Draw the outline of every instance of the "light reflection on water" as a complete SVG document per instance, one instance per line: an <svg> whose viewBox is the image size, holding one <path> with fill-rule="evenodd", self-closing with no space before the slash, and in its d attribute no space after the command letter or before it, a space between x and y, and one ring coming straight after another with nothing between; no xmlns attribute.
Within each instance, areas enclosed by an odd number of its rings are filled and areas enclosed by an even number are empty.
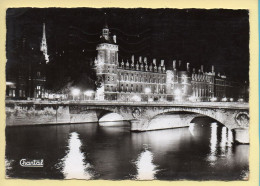
<svg viewBox="0 0 260 186"><path fill-rule="evenodd" d="M199 119L192 124L187 128L182 128L136 133L129 132L129 125L124 125L120 127L111 127L97 126L97 124L87 124L51 126L38 127L10 128L6 129L6 139L7 143L6 148L7 176L21 178L35 178L70 179L74 178L81 179L100 179L117 180L126 179L149 180L155 179L164 180L177 180L181 179L196 180L235 180L248 178L248 157L249 145L237 145L232 143L233 139L232 132L223 126L208 120ZM44 167L41 169L26 169L19 166L19 161L21 158L44 159Z"/></svg>
<svg viewBox="0 0 260 186"><path fill-rule="evenodd" d="M68 151L66 156L62 159L60 163L62 164L62 172L64 175L65 179L91 179L92 176L88 170L90 168L90 164L89 163L85 164L84 161L84 155L81 151L80 149L81 147L81 142L79 138L78 133L74 132L72 132L69 137Z"/></svg>
<svg viewBox="0 0 260 186"><path fill-rule="evenodd" d="M216 124L215 122L211 124L211 129L210 144L210 152L208 156L208 158L207 158L210 163L211 166L214 166L215 164L215 162L217 159L216 155L217 145L218 140L217 135L217 122Z"/></svg>
<svg viewBox="0 0 260 186"><path fill-rule="evenodd" d="M151 180L156 179L155 177L156 169L156 165L153 164L153 155L151 151L150 152L146 146L144 150L140 155L139 154L137 161L135 163L137 168L137 172L136 179L139 180Z"/></svg>

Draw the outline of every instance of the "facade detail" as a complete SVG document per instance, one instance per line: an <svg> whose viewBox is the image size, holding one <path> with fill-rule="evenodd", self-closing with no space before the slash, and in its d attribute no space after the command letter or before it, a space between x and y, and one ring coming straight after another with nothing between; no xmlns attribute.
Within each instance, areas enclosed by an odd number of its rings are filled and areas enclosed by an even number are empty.
<svg viewBox="0 0 260 186"><path fill-rule="evenodd" d="M167 70L163 60L158 61L154 59L149 63L146 57L140 56L137 61L133 54L130 61L126 60L119 61L118 57L119 47L116 42L116 36L110 37L110 33L107 26L102 30L101 43L97 45L97 57L95 60L95 65L97 76L101 86L97 88L95 99L100 100L136 101L224 101L221 99L230 99L228 101L232 101L235 99L244 98L246 97L242 91L238 96L237 92L242 88L236 83L231 81L225 76L215 73L213 65L210 72L204 72L203 64L199 70L193 68L191 72L190 63L184 63L180 60L173 60L172 69L174 70Z"/></svg>

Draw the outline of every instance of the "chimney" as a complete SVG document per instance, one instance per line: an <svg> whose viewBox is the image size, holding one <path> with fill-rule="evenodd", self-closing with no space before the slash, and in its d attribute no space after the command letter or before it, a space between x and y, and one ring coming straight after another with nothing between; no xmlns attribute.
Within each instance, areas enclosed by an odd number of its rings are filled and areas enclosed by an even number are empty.
<svg viewBox="0 0 260 186"><path fill-rule="evenodd" d="M116 43L116 35L113 36L114 43Z"/></svg>
<svg viewBox="0 0 260 186"><path fill-rule="evenodd" d="M142 56L139 56L139 62L142 63Z"/></svg>
<svg viewBox="0 0 260 186"><path fill-rule="evenodd" d="M164 66L164 60L161 60L161 66Z"/></svg>
<svg viewBox="0 0 260 186"><path fill-rule="evenodd" d="M173 69L176 69L176 60L173 60Z"/></svg>
<svg viewBox="0 0 260 186"><path fill-rule="evenodd" d="M203 69L203 65L201 65L201 72L203 73L204 72Z"/></svg>
<svg viewBox="0 0 260 186"><path fill-rule="evenodd" d="M144 63L147 63L147 59L148 58L144 57Z"/></svg>
<svg viewBox="0 0 260 186"><path fill-rule="evenodd" d="M212 65L212 73L214 73L214 65Z"/></svg>
<svg viewBox="0 0 260 186"><path fill-rule="evenodd" d="M156 67L156 59L153 59L153 63Z"/></svg>
<svg viewBox="0 0 260 186"><path fill-rule="evenodd" d="M189 72L189 63L186 63L187 67L187 71Z"/></svg>

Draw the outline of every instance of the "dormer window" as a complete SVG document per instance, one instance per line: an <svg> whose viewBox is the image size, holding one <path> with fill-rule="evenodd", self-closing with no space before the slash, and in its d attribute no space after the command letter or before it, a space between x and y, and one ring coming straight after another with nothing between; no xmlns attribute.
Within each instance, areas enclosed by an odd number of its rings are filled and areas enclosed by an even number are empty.
<svg viewBox="0 0 260 186"><path fill-rule="evenodd" d="M103 34L108 34L108 30L106 29L104 29L103 32Z"/></svg>

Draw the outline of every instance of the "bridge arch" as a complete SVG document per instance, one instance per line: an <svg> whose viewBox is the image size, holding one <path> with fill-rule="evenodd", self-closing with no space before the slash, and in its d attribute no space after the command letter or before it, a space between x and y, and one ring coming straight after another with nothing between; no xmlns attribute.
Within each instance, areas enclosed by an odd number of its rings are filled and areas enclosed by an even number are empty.
<svg viewBox="0 0 260 186"><path fill-rule="evenodd" d="M141 131L149 130L149 124L152 119L158 115L169 113L182 112L187 112L201 115L206 116L213 119L227 127L230 130L238 128L245 128L248 126L246 123L248 116L244 114L246 113L238 114L244 111L242 111L233 109L210 108L206 108L186 107L161 107L159 108L149 108L141 109L142 111L142 115L141 113L139 117L135 118L140 121L141 125L139 127ZM235 118L239 118L242 122L243 124L239 125L239 121Z"/></svg>
<svg viewBox="0 0 260 186"><path fill-rule="evenodd" d="M187 109L182 109L184 108L179 109L173 108L175 109L170 109L164 110L160 113L159 114L154 116L155 117L159 115L168 114L172 113L173 114L181 113L180 114L186 113L192 115L193 117L190 121L196 117L201 116L209 117L210 118L217 121L218 122L224 125L225 125L221 119L217 117L216 116L213 112L197 110Z"/></svg>
<svg viewBox="0 0 260 186"><path fill-rule="evenodd" d="M182 110L178 111L174 110L176 111L164 111L160 112L147 120L146 126L146 130L153 130L162 129L173 128L188 127L195 118L200 117L207 117L215 121L220 122L217 120L207 115L202 114L197 112L183 111Z"/></svg>

